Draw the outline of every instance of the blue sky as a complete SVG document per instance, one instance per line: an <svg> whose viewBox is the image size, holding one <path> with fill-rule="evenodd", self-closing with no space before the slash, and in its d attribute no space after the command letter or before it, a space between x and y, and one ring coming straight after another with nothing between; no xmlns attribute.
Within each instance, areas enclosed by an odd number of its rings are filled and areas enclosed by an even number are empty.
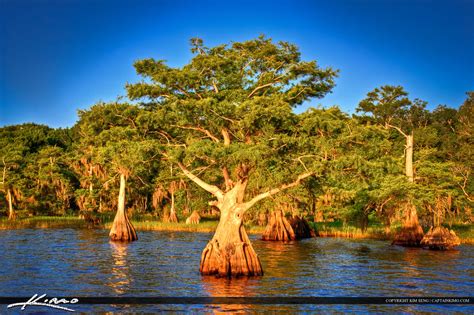
<svg viewBox="0 0 474 315"><path fill-rule="evenodd" d="M474 1L468 0L431 1L425 0L410 0L256 1L236 1L66 0L0 0L0 125L34 122L57 127L72 126L77 119L77 110L87 108L99 101L112 101L125 94L124 84L138 80L132 65L135 60L150 57L167 60L171 66L183 66L191 57L188 42L191 37L202 37L207 46L250 39L262 34L274 39L293 42L300 47L303 59L316 60L322 66L331 66L340 70L337 86L329 96L306 105L338 105L347 112L353 112L359 101L371 90L380 85L391 84L403 85L412 97L428 101L430 109L442 103L457 108L465 98L465 91L474 90Z"/></svg>

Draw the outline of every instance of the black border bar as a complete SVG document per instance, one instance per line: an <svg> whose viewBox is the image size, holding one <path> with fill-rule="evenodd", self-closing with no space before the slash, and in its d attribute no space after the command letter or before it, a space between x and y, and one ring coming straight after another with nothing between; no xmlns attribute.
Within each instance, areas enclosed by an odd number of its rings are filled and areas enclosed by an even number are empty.
<svg viewBox="0 0 474 315"><path fill-rule="evenodd" d="M292 297L284 296L260 297L160 297L138 297L125 296L121 297L56 297L57 300L63 299L70 301L77 298L78 302L73 304L58 304L66 306L94 304L137 305L144 304L195 305L220 304L234 305L238 304L243 305L293 305L316 304L382 304L386 305L397 304L453 304L470 305L474 304L474 297ZM32 297L0 297L0 304L6 304L21 303L29 301Z"/></svg>

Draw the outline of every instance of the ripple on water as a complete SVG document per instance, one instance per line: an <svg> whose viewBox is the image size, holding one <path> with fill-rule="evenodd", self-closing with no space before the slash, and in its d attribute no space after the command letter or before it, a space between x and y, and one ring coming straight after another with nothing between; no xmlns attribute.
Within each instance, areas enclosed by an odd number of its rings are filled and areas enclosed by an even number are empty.
<svg viewBox="0 0 474 315"><path fill-rule="evenodd" d="M457 251L439 252L390 246L388 242L373 240L354 240L331 238L316 238L290 243L265 242L252 235L253 244L262 262L265 273L263 277L239 279L217 279L213 277L202 277L198 272L201 252L212 235L208 233L161 232L152 231L140 233L138 241L128 244L110 242L106 230L85 230L63 229L35 230L0 230L0 249L2 265L0 269L0 295L29 295L41 290L49 295L68 296L223 296L426 296L470 296L474 290L473 278L474 246L462 245ZM438 312L447 309L430 306L370 306L335 306L322 309L315 306L307 306L310 310L348 312L395 310L402 313L416 311ZM239 306L220 307L192 306L196 310L236 311ZM113 306L96 306L95 311L115 311ZM250 310L260 307L247 305L239 307ZM292 311L301 310L301 306L288 306ZM180 310L180 306L170 306L170 310ZM458 311L463 312L467 308L459 306ZM144 305L143 311L154 309Z"/></svg>

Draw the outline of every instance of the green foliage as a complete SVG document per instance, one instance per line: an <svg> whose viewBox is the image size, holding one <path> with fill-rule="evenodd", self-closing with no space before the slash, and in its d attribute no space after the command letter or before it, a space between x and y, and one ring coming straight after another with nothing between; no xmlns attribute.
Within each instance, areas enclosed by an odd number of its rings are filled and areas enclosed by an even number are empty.
<svg viewBox="0 0 474 315"><path fill-rule="evenodd" d="M289 205L293 212L310 217L322 211L324 219L334 219L357 225L364 230L371 220L378 220L388 227L400 219L401 206L409 199L417 206L420 216L431 222L435 216L455 217L464 222L471 222L474 194L473 170L474 166L474 92L469 92L466 100L458 110L441 105L432 111L427 110L427 103L417 99L411 100L402 86L383 86L368 93L356 109L359 116L349 116L337 107L311 108L299 115L294 112L295 107L307 101L323 97L333 89L338 71L328 68L321 68L316 61L302 61L298 47L290 43L273 41L262 36L257 39L206 48L203 39L191 38L192 59L181 67L171 67L162 60L150 58L137 61L134 66L142 81L125 85L128 97L134 104L123 102L99 103L79 112L79 120L73 128L55 129L34 124L0 127L0 159L2 170L0 193L1 209L7 209L6 192L12 190L14 207L36 215L62 215L84 211L106 212L116 210L119 173L127 176L127 206L134 214L160 216L170 209L172 196L179 214L182 218L191 210L208 211L211 196L188 180L176 164L181 163L207 183L226 189L223 169L227 170L233 182L248 178L247 199L294 180L300 174L311 171L315 176L306 179L299 185L263 201L247 214L254 219L258 213ZM408 182L404 174L404 137L408 134L414 135L414 182Z"/></svg>

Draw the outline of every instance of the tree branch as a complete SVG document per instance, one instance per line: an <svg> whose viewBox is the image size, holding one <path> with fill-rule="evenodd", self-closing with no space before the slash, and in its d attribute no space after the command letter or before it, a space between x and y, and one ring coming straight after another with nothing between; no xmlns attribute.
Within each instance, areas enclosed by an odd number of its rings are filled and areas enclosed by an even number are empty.
<svg viewBox="0 0 474 315"><path fill-rule="evenodd" d="M229 191L234 185L234 184L230 177L228 170L226 166L225 165L222 169L223 174L226 188L226 191Z"/></svg>
<svg viewBox="0 0 474 315"><path fill-rule="evenodd" d="M180 87L176 85L174 87L179 91L181 92L188 97L191 97L190 94Z"/></svg>
<svg viewBox="0 0 474 315"><path fill-rule="evenodd" d="M395 129L406 138L408 137L408 135L404 133L401 129L401 128L391 125L387 123L385 125L386 127Z"/></svg>
<svg viewBox="0 0 474 315"><path fill-rule="evenodd" d="M4 156L2 157L3 167L2 183L2 186L5 182L6 175L6 171L7 167L5 162L5 158Z"/></svg>
<svg viewBox="0 0 474 315"><path fill-rule="evenodd" d="M458 184L459 186L462 190L468 201L473 202L474 200L466 191L465 188L467 184L467 181L469 176L469 172L468 171L466 175L462 174L460 175L463 177L464 181L463 180L463 185Z"/></svg>
<svg viewBox="0 0 474 315"><path fill-rule="evenodd" d="M314 157L317 155L305 155L298 157L292 160L299 161L301 163L305 170L309 172L309 171L304 163L301 159L307 157Z"/></svg>
<svg viewBox="0 0 474 315"><path fill-rule="evenodd" d="M290 99L294 99L300 96L306 89L306 87L303 88L303 89L294 96L292 97L290 97Z"/></svg>
<svg viewBox="0 0 474 315"><path fill-rule="evenodd" d="M213 84L213 88L214 88L216 95L219 91L218 88L216 84L216 82L214 79L212 83Z"/></svg>
<svg viewBox="0 0 474 315"><path fill-rule="evenodd" d="M254 89L247 97L247 98L251 98L258 90L259 92L259 90L272 85L279 82L279 81L282 77L283 76L279 76L273 81L269 83L261 85L255 88Z"/></svg>
<svg viewBox="0 0 474 315"><path fill-rule="evenodd" d="M226 120L232 123L236 123L239 121L231 119L227 117L223 116L219 114L215 111L212 109L210 109L210 111L220 118L224 120Z"/></svg>
<svg viewBox="0 0 474 315"><path fill-rule="evenodd" d="M207 183L203 181L199 178L190 172L182 163L178 163L178 165L186 176L194 182L199 186L213 195L219 200L223 199L224 194L219 188L213 185Z"/></svg>
<svg viewBox="0 0 474 315"><path fill-rule="evenodd" d="M207 135L213 141L217 143L218 143L221 141L216 137L208 130L200 127L184 126L177 125L173 125L171 126L176 127L182 129L195 130L203 133Z"/></svg>
<svg viewBox="0 0 474 315"><path fill-rule="evenodd" d="M277 188L272 189L264 193L258 195L249 201L245 203L245 209L249 209L250 208L259 201L266 198L278 193L286 189L299 185L301 181L302 180L315 174L312 172L308 172L300 175L298 177L294 182L287 184L285 184Z"/></svg>
<svg viewBox="0 0 474 315"><path fill-rule="evenodd" d="M222 128L221 132L224 140L224 146L226 146L226 147L230 145L231 141L229 133L227 129L226 128Z"/></svg>
<svg viewBox="0 0 474 315"><path fill-rule="evenodd" d="M203 98L199 92L198 93L196 89L194 89L195 93L201 101Z"/></svg>

